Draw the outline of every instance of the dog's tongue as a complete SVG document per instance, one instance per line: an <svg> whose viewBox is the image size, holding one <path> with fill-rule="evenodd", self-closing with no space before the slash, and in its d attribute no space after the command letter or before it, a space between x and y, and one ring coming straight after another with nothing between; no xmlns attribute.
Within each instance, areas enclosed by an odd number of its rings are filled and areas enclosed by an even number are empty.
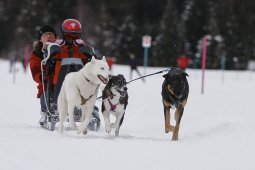
<svg viewBox="0 0 255 170"><path fill-rule="evenodd" d="M109 83L108 82L108 79L107 79L100 75L98 75L98 78L105 84Z"/></svg>

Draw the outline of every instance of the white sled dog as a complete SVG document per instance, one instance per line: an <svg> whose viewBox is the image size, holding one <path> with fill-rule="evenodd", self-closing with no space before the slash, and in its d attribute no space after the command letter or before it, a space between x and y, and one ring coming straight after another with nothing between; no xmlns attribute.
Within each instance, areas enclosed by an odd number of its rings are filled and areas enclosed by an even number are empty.
<svg viewBox="0 0 255 170"><path fill-rule="evenodd" d="M67 113L69 116L69 125L71 129L77 129L79 134L83 132L83 134L87 134L87 127L92 117L92 113L97 96L99 85L102 83L107 84L109 79L110 75L109 67L104 56L101 61L92 57L91 61L84 66L80 71L70 73L66 76L61 88L58 98L58 108L59 116L60 132L63 132L65 117L66 119ZM81 123L78 129L74 120L74 110L75 106L82 109L82 114Z"/></svg>

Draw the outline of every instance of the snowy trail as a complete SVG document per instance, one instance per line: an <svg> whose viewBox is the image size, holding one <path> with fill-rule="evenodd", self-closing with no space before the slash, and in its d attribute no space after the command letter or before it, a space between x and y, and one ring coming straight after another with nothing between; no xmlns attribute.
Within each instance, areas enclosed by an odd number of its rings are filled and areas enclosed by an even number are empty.
<svg viewBox="0 0 255 170"><path fill-rule="evenodd" d="M255 169L253 162L255 151L255 135L254 131L255 127L254 101L255 91L255 74L247 71L227 71L224 75L224 83L221 82L222 71L206 71L205 94L200 94L201 83L200 79L201 75L200 70L186 70L189 74L190 94L181 124L180 133L180 140L176 142L171 141L171 134L164 134L164 120L163 107L161 101L161 86L163 81L162 74L152 76L147 78L145 83L139 80L128 85L129 101L123 125L120 130L120 137L114 137L113 132L109 136L105 131L103 121L99 132L89 132L87 136L77 135L75 131L68 130L61 134L57 131L50 132L40 128L37 123L40 117L39 110L39 102L36 98L36 85L32 80L30 73L24 74L20 67L16 77L16 83L12 84L12 76L8 71L8 63L0 60L1 76L0 100L1 106L0 114L1 118L0 129L0 160L0 170L33 169L39 170L74 169L78 170L91 169L110 169L137 170L145 169L149 170L184 169L197 169L206 170L225 169L237 170L241 169L250 170ZM116 65L112 68L114 73L124 74L127 79L129 78L129 70L127 66ZM147 68L148 75L166 68ZM97 100L96 105L101 109L101 101Z"/></svg>

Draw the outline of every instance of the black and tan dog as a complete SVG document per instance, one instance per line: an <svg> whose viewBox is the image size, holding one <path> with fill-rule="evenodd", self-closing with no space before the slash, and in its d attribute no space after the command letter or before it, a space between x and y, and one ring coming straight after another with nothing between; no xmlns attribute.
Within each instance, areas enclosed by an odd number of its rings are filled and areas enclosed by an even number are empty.
<svg viewBox="0 0 255 170"><path fill-rule="evenodd" d="M183 70L178 68L172 67L168 73L162 76L165 78L165 79L162 86L162 96L164 108L165 124L165 132L168 133L169 131L173 132L172 140L178 140L178 136L179 128L181 120L187 100L189 92L189 85L186 76L188 76L188 74L184 71ZM175 113L175 118L176 124L177 125L173 126L170 124L170 108L176 108Z"/></svg>
<svg viewBox="0 0 255 170"><path fill-rule="evenodd" d="M118 136L120 127L122 125L124 118L125 111L128 103L128 96L126 84L127 84L126 80L123 75L120 74L116 76L112 76L103 91L102 98L103 98L102 109L102 113L104 118L105 124L105 129L107 133L110 133L112 128L115 128L115 136ZM110 114L113 114L116 118L115 123L110 123Z"/></svg>

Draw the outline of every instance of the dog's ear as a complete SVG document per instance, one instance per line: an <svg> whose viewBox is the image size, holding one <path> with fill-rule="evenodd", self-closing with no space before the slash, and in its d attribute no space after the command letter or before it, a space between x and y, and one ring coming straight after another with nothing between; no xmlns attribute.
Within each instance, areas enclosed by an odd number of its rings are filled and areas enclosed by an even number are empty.
<svg viewBox="0 0 255 170"><path fill-rule="evenodd" d="M125 79L123 75L121 74L116 75L121 79Z"/></svg>
<svg viewBox="0 0 255 170"><path fill-rule="evenodd" d="M112 85L112 78L114 77L111 77L108 82L109 87L113 86Z"/></svg>
<svg viewBox="0 0 255 170"><path fill-rule="evenodd" d="M184 77L189 76L186 72L183 72L182 74Z"/></svg>
<svg viewBox="0 0 255 170"><path fill-rule="evenodd" d="M123 82L123 84L125 84L126 86L127 83L125 78L124 75L120 74L118 75Z"/></svg>
<svg viewBox="0 0 255 170"><path fill-rule="evenodd" d="M96 60L94 56L92 56L91 61L93 63L95 63L95 59Z"/></svg>
<svg viewBox="0 0 255 170"><path fill-rule="evenodd" d="M170 76L169 75L168 72L166 75L165 73L162 77L166 78Z"/></svg>
<svg viewBox="0 0 255 170"><path fill-rule="evenodd" d="M184 77L189 76L185 71L179 68L174 68L173 71L174 74L179 75L183 75Z"/></svg>

